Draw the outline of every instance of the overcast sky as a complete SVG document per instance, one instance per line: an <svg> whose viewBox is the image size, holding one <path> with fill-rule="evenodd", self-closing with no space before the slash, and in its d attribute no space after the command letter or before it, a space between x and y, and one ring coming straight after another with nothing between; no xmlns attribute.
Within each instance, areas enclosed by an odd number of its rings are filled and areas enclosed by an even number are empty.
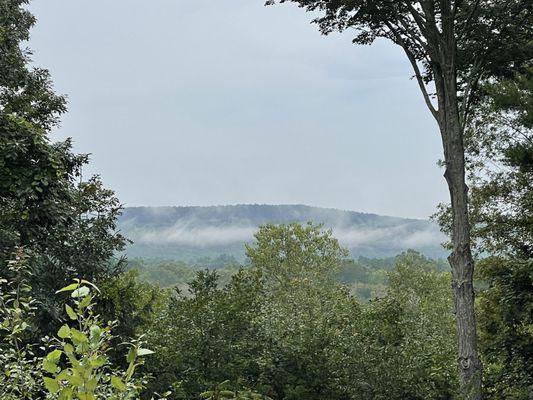
<svg viewBox="0 0 533 400"><path fill-rule="evenodd" d="M69 111L54 138L73 137L76 151L93 154L87 173L98 173L126 205L212 205L246 203L305 204L392 215L424 218L432 214L437 203L446 199L447 189L436 162L441 156L441 145L436 125L426 110L401 50L384 42L368 47L352 46L350 34L323 37L310 22L311 16L292 5L264 7L261 0L34 0L31 8L38 19L31 42L35 63L50 70L58 92L69 95Z"/></svg>

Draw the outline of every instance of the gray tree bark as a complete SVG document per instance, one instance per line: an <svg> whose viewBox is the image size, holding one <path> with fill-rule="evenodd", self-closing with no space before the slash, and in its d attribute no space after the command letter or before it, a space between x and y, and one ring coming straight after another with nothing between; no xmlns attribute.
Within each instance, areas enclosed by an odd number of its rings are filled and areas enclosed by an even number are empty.
<svg viewBox="0 0 533 400"><path fill-rule="evenodd" d="M475 296L473 286L474 263L471 251L470 226L468 211L468 189L465 176L465 158L463 138L464 132L459 111L459 100L457 94L456 55L457 54L453 22L443 18L443 33L437 60L435 60L433 67L438 105L437 119L442 139L445 165L445 177L450 193L452 216L451 238L453 249L448 259L452 270L452 285L454 297L458 346L458 363L460 383L463 395L469 400L481 400L482 368L478 353L475 310L474 305Z"/></svg>

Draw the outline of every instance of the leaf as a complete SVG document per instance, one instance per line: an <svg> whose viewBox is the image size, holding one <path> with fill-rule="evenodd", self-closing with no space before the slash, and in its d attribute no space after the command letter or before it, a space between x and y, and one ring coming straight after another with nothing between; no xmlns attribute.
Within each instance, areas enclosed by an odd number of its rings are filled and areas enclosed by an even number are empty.
<svg viewBox="0 0 533 400"><path fill-rule="evenodd" d="M91 359L90 361L90 365L95 368L98 368L104 365L107 361L106 357L100 356L99 357Z"/></svg>
<svg viewBox="0 0 533 400"><path fill-rule="evenodd" d="M88 339L86 335L82 332L76 329L73 328L70 330L73 341L80 343L84 343L88 341Z"/></svg>
<svg viewBox="0 0 533 400"><path fill-rule="evenodd" d="M116 376L112 376L111 378L111 382L112 386L121 391L125 391L127 388L127 387L120 378Z"/></svg>
<svg viewBox="0 0 533 400"><path fill-rule="evenodd" d="M84 383L82 377L75 375L71 375L67 377L67 379L69 382L71 384L75 386L82 386Z"/></svg>
<svg viewBox="0 0 533 400"><path fill-rule="evenodd" d="M94 400L95 398L93 394L89 393L78 393L79 400Z"/></svg>
<svg viewBox="0 0 533 400"><path fill-rule="evenodd" d="M73 291L71 295L71 297L76 298L83 297L87 296L90 292L90 291L89 287L85 286L80 286L80 287Z"/></svg>
<svg viewBox="0 0 533 400"><path fill-rule="evenodd" d="M96 389L98 383L96 378L93 378L86 382L85 387L88 390L92 392Z"/></svg>
<svg viewBox="0 0 533 400"><path fill-rule="evenodd" d="M89 330L90 330L90 337L92 342L98 342L102 334L102 329L97 325L92 325Z"/></svg>
<svg viewBox="0 0 533 400"><path fill-rule="evenodd" d="M65 287L64 287L59 290L55 292L57 294L63 292L76 290L80 284L78 283L74 283L69 285Z"/></svg>
<svg viewBox="0 0 533 400"><path fill-rule="evenodd" d="M147 349L143 348L139 348L137 351L137 356L142 356L152 354L154 354L154 351Z"/></svg>
<svg viewBox="0 0 533 400"><path fill-rule="evenodd" d="M66 388L62 388L59 394L59 400L72 400L73 388L69 387L64 387Z"/></svg>
<svg viewBox="0 0 533 400"><path fill-rule="evenodd" d="M135 361L136 355L134 348L130 348L130 350L129 350L126 358L128 363L131 363Z"/></svg>
<svg viewBox="0 0 533 400"><path fill-rule="evenodd" d="M68 315L71 320L77 320L77 315L74 311L69 305L65 305L65 308Z"/></svg>
<svg viewBox="0 0 533 400"><path fill-rule="evenodd" d="M63 325L58 331L57 336L63 339L64 339L70 336L70 329L67 325Z"/></svg>
<svg viewBox="0 0 533 400"><path fill-rule="evenodd" d="M70 354L72 354L74 351L74 347L69 343L68 343L64 345L64 350L67 355Z"/></svg>
<svg viewBox="0 0 533 400"><path fill-rule="evenodd" d="M71 375L69 370L67 369L65 369L60 372L60 373L56 375L56 380L59 382L63 380L65 380Z"/></svg>
<svg viewBox="0 0 533 400"><path fill-rule="evenodd" d="M59 362L60 359L63 351L57 349L47 354L46 359L47 360L50 362L55 363Z"/></svg>
<svg viewBox="0 0 533 400"><path fill-rule="evenodd" d="M90 305L90 304L92 300L92 296L90 295L86 295L79 303L79 307L81 308L85 308Z"/></svg>
<svg viewBox="0 0 533 400"><path fill-rule="evenodd" d="M49 373L54 374L56 373L58 366L54 363L46 359L43 360L42 369Z"/></svg>
<svg viewBox="0 0 533 400"><path fill-rule="evenodd" d="M86 280L82 279L80 282L84 284L90 285L92 287L97 291L100 292L99 288L94 284L93 283Z"/></svg>
<svg viewBox="0 0 533 400"><path fill-rule="evenodd" d="M55 379L47 377L45 377L43 378L46 389L52 394L53 394L59 391L59 385L57 381Z"/></svg>

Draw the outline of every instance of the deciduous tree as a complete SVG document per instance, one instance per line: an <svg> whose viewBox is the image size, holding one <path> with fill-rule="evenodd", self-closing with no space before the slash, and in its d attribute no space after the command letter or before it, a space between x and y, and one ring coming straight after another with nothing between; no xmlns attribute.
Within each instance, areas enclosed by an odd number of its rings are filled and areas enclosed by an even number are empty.
<svg viewBox="0 0 533 400"><path fill-rule="evenodd" d="M450 192L452 216L451 231L452 252L449 258L453 274L453 285L458 338L458 364L463 391L467 399L479 399L481 395L481 364L478 356L473 281L474 263L471 250L471 238L468 205L468 189L465 177L464 129L479 95L479 83L495 76L508 75L520 68L524 61L531 58L532 50L530 45L533 4L527 0L508 0L502 1L476 0L278 0L282 2L294 2L309 11L322 13L315 20L323 34L350 29L355 31L354 44L370 44L380 37L389 40L402 48L413 69L415 78L428 108L438 125L442 140L444 154L445 178ZM266 4L272 4L279 1L270 0Z"/></svg>

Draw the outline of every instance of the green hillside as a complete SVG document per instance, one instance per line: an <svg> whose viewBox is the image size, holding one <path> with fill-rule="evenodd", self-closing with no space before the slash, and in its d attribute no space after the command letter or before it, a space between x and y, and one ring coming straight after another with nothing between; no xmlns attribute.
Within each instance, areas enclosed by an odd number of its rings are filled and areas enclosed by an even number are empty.
<svg viewBox="0 0 533 400"><path fill-rule="evenodd" d="M126 208L119 221L119 226L123 234L135 242L125 250L130 258L149 258L181 260L190 262L206 257L216 257L223 254L235 257L239 262L244 260L244 244L250 242L260 225L271 223L275 224L296 222L301 223L313 222L332 229L334 235L344 247L348 248L352 257L391 257L411 248L433 258L441 258L447 256L441 244L445 239L435 224L426 220L408 219L356 212L297 205L236 205L230 206L195 207L138 207Z"/></svg>

